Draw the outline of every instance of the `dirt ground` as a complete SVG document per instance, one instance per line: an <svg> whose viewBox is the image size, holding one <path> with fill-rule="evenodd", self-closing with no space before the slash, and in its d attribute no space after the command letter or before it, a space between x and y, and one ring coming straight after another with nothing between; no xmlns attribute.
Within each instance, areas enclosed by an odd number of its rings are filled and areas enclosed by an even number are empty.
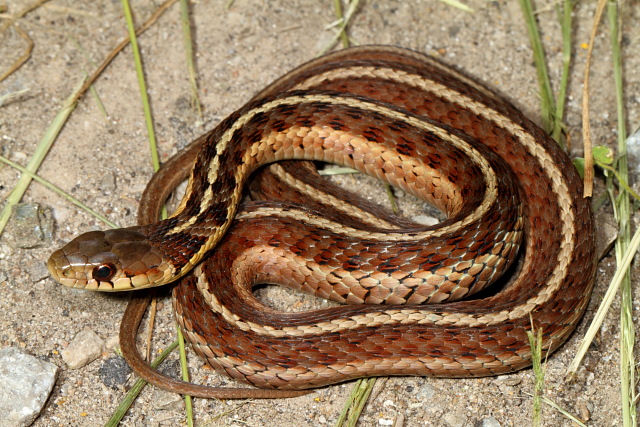
<svg viewBox="0 0 640 427"><path fill-rule="evenodd" d="M178 4L173 6L139 41L163 160L247 101L256 91L296 65L317 55L335 33L326 27L336 19L330 0L260 1L237 0L228 8L225 0L202 0L192 3L194 39L204 118L202 123L190 106ZM56 223L53 241L34 249L21 249L16 246L14 221L0 239L0 347L18 346L61 367L56 386L35 426L103 425L129 386L112 388L104 383L100 370L114 354L112 350L80 370L68 369L59 354L79 331L88 327L113 344L128 296L100 294L66 289L49 278L44 264L50 253L78 233L106 226L40 185L32 184L24 200L52 207ZM530 46L518 1L466 0L476 12L467 13L435 1L362 1L349 32L355 43L400 45L433 55L481 80L506 96L531 117L537 120L539 107L536 76ZM147 147L146 130L130 48L125 50L96 82L95 89L109 117L102 115L94 96L83 97L38 173L121 225L134 225L138 199L152 172ZM36 45L28 63L0 85L0 94L26 89L27 93L0 107L0 141L2 154L24 165L65 99L127 33L119 1L76 2L69 0L54 0L19 21ZM381 382L364 411L359 425L450 426L518 426L531 424L532 371L527 370L503 377L461 380L398 377ZM620 425L618 298L573 383L564 381L565 370L608 285L616 262L610 254L599 263L597 283L586 317L570 340L548 360L546 397L597 427ZM276 425L318 426L334 424L353 384L323 388L303 398L267 401L194 401L197 425L249 426ZM596 39L592 77L592 130L595 143L615 146L616 114L607 30L602 30ZM584 1L575 8L574 56L566 121L572 144L571 156L581 155L580 113L581 81L594 5ZM640 56L636 55L640 34L638 2L629 2L623 15L626 106L631 129L640 122ZM122 424L131 426L180 425L184 420L183 403L148 386ZM539 1L537 6L552 79L558 82L561 67L560 30L553 4ZM13 30L0 35L0 70L5 71L26 46ZM174 335L169 298L164 297L156 331L156 349L171 343ZM191 353L190 364L196 380L229 385L232 381L217 376ZM0 200L5 198L17 179L17 171L0 166ZM138 24L146 20L161 2L144 0L132 4ZM546 406L543 425L552 426L573 425L556 411ZM8 13L16 13L30 1L4 0ZM600 211L611 214L608 203Z"/></svg>

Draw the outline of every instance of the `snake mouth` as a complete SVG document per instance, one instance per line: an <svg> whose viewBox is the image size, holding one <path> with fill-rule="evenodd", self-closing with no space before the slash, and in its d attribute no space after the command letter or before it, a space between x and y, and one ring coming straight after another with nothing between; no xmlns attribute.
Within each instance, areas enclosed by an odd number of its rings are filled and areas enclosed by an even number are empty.
<svg viewBox="0 0 640 427"><path fill-rule="evenodd" d="M56 281L60 281L59 271L58 270L56 266L56 262L55 258L56 254L60 251L55 251L49 258L47 262L47 268L50 274Z"/></svg>
<svg viewBox="0 0 640 427"><path fill-rule="evenodd" d="M47 267L50 274L55 280L66 286L74 287L77 282L76 271L70 266L69 261L63 250L56 250L49 258L47 262Z"/></svg>
<svg viewBox="0 0 640 427"><path fill-rule="evenodd" d="M53 279L67 287L76 288L86 288L88 285L88 279L85 269L73 265L64 250L61 249L54 252L47 261L47 267L49 272Z"/></svg>

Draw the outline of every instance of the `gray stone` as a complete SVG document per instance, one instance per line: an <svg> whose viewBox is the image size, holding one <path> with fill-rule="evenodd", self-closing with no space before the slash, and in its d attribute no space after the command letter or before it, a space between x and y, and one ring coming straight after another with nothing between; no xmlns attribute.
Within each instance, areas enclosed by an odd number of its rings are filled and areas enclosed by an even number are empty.
<svg viewBox="0 0 640 427"><path fill-rule="evenodd" d="M103 192L105 194L109 195L114 193L116 189L116 179L114 174L110 172L105 172L100 181L100 188Z"/></svg>
<svg viewBox="0 0 640 427"><path fill-rule="evenodd" d="M629 162L629 169L631 173L637 176L640 176L640 129L636 129L626 140L627 148L627 154Z"/></svg>
<svg viewBox="0 0 640 427"><path fill-rule="evenodd" d="M66 364L72 369L77 369L86 365L96 359L101 355L104 344L104 341L93 331L87 328L81 331L76 335L65 349L61 351L61 355Z"/></svg>
<svg viewBox="0 0 640 427"><path fill-rule="evenodd" d="M43 408L48 397L52 390L55 383L58 367L51 363L40 360L15 347L0 348L0 427L28 426L32 424Z"/></svg>
<svg viewBox="0 0 640 427"><path fill-rule="evenodd" d="M448 413L443 416L444 425L451 427L461 427L467 425L468 419L466 415L462 413Z"/></svg>
<svg viewBox="0 0 640 427"><path fill-rule="evenodd" d="M156 389L154 394L155 394L153 401L153 407L158 410L180 410L184 406L184 402L181 396L175 393L160 389Z"/></svg>
<svg viewBox="0 0 640 427"><path fill-rule="evenodd" d="M420 400L427 400L432 399L436 392L436 391L432 385L428 384L424 384L417 390L416 394L416 398Z"/></svg>
<svg viewBox="0 0 640 427"><path fill-rule="evenodd" d="M50 208L40 206L39 204L25 203L19 203L14 208L14 232L16 245L21 248L33 248L52 241L53 230L54 226L53 216Z"/></svg>
<svg viewBox="0 0 640 427"><path fill-rule="evenodd" d="M482 421L482 427L501 427L501 425L498 421L497 419L492 416L491 416L484 418Z"/></svg>
<svg viewBox="0 0 640 427"><path fill-rule="evenodd" d="M415 222L419 224L429 226L437 224L440 222L439 219L429 215L417 215L411 218L414 222Z"/></svg>
<svg viewBox="0 0 640 427"><path fill-rule="evenodd" d="M98 372L101 379L104 384L109 387L116 390L127 382L131 369L123 358L118 356L113 356L104 360Z"/></svg>
<svg viewBox="0 0 640 427"><path fill-rule="evenodd" d="M600 212L598 212L595 217L596 233L596 252L599 259L603 258L609 252L617 238L618 232L618 226L615 219L611 214Z"/></svg>

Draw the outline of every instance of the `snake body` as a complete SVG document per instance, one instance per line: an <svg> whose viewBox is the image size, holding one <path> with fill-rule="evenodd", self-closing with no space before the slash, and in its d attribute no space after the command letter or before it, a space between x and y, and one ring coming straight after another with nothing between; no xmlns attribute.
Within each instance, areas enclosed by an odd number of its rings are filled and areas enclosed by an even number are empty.
<svg viewBox="0 0 640 427"><path fill-rule="evenodd" d="M186 194L176 212L167 220L121 230L86 233L53 254L48 263L51 274L65 285L102 290L119 290L159 285L183 278L174 289L175 316L194 349L219 371L260 388L307 389L367 375L423 375L445 377L475 377L501 374L529 366L531 355L526 333L533 325L542 331L544 351L551 352L566 340L581 317L589 300L595 269L593 224L588 200L581 197L582 184L568 157L544 132L503 99L463 75L421 54L393 47L369 46L340 51L312 61L281 77L200 140L189 156L195 159ZM344 202L330 207L339 193L293 165L285 166L300 177L292 185L303 196L280 196L277 202L251 202L236 216L245 183L259 166L286 159L320 160L346 165L384 180L437 206L448 218L436 227L420 227L376 217L374 208L358 208ZM277 283L347 304L342 306L300 313L281 312L258 302L251 290L258 283ZM143 222L156 218L158 204L149 191L163 186L162 179L154 179L143 199L149 213ZM291 203L299 198L323 199L307 209ZM484 288L497 280L500 287L495 292ZM344 208L357 213L354 218L344 218ZM518 251L522 260L510 266ZM124 322L130 330L137 321ZM506 270L514 277L501 277Z"/></svg>

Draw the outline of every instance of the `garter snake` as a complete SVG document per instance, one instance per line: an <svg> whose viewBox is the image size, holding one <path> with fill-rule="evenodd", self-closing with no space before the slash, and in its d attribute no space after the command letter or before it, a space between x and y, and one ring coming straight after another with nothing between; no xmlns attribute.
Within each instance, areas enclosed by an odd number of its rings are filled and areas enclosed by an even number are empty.
<svg viewBox="0 0 640 427"><path fill-rule="evenodd" d="M588 199L582 198L582 184L568 157L543 131L502 98L471 79L422 54L394 47L367 46L335 52L310 62L281 77L201 139L181 161L193 164L186 193L175 213L167 220L124 229L83 234L52 255L47 265L53 277L65 285L107 291L151 287L183 278L174 289L175 316L195 351L220 372L261 388L286 390L253 390L252 397L272 397L359 377L382 375L422 375L446 377L475 377L501 374L529 366L531 356L526 334L532 323L542 331L544 351L553 352L572 332L588 304L595 272L594 231ZM320 160L349 166L386 181L433 204L445 213L448 219L430 228L376 218L375 210L354 206L310 173L298 173L298 181L287 184L303 195L289 198L267 184L262 190L273 193L280 201L252 202L236 214L248 176L262 165L286 159ZM251 290L258 283L277 283L347 304L337 307L300 313L281 312L258 302ZM170 167L156 176L143 196L142 222L157 218L157 207L169 191L165 179L176 181L182 175ZM133 299L122 326L129 359L138 357L130 330L136 329L146 302ZM203 396L243 397L248 395L205 391L184 384L177 390ZM170 388L180 384L145 371L146 379ZM314 200L318 207L306 208L291 203L300 197ZM501 286L493 292L484 288L495 280ZM361 213L345 219L345 211ZM518 253L521 261L510 266ZM514 277L501 277L505 270Z"/></svg>

